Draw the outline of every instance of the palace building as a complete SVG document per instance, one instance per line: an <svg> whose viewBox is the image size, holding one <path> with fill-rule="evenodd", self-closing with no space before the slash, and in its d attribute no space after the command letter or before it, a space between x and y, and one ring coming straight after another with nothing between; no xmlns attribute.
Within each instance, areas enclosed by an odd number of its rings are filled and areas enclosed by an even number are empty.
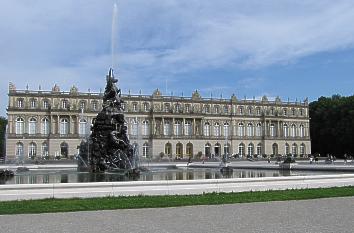
<svg viewBox="0 0 354 233"><path fill-rule="evenodd" d="M140 156L149 157L168 156L174 158L181 158L198 155L213 156L220 156L224 154L244 156L288 154L301 155L311 154L311 145L309 128L309 108L307 99L302 102L283 102L279 97L270 102L265 95L261 100L254 100L239 99L233 94L230 99L214 98L203 98L196 90L191 97L165 96L157 89L152 95L121 95L124 101L123 108L126 116L129 138L132 144L138 144ZM77 148L82 139L89 137L91 123L101 109L103 93L82 93L74 86L67 92L62 91L56 84L51 91L18 90L11 82L9 86L8 119L8 124L6 142L6 159L12 161L34 157L62 157L71 158L79 152Z"/></svg>

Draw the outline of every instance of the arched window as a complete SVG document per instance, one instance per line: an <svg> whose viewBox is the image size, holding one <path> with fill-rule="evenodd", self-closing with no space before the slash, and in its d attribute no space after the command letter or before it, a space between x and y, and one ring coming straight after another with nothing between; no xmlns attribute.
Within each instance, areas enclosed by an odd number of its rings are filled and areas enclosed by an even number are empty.
<svg viewBox="0 0 354 233"><path fill-rule="evenodd" d="M290 147L288 143L286 143L285 146L285 153L286 155L290 154Z"/></svg>
<svg viewBox="0 0 354 233"><path fill-rule="evenodd" d="M229 155L230 153L230 144L228 143L226 144L224 144L224 154Z"/></svg>
<svg viewBox="0 0 354 233"><path fill-rule="evenodd" d="M300 135L298 136L303 137L305 136L305 130L304 125L300 125L299 128L300 133L299 131Z"/></svg>
<svg viewBox="0 0 354 233"><path fill-rule="evenodd" d="M248 115L252 115L253 112L252 107L249 107L248 110Z"/></svg>
<svg viewBox="0 0 354 233"><path fill-rule="evenodd" d="M217 121L214 125L214 136L219 137L220 135L220 125Z"/></svg>
<svg viewBox="0 0 354 233"><path fill-rule="evenodd" d="M24 154L24 147L22 143L20 142L19 141L16 145L16 156L19 158L23 158Z"/></svg>
<svg viewBox="0 0 354 233"><path fill-rule="evenodd" d="M292 146L292 153L293 155L297 155L297 145L295 142Z"/></svg>
<svg viewBox="0 0 354 233"><path fill-rule="evenodd" d="M69 123L68 119L64 118L62 120L61 118L60 125L60 135L67 135L69 132Z"/></svg>
<svg viewBox="0 0 354 233"><path fill-rule="evenodd" d="M248 123L247 128L247 136L252 137L254 136L254 134L253 131L254 133L253 124L252 123Z"/></svg>
<svg viewBox="0 0 354 233"><path fill-rule="evenodd" d="M16 119L16 124L15 133L20 135L21 134L25 133L24 132L24 122L23 118L20 117Z"/></svg>
<svg viewBox="0 0 354 233"><path fill-rule="evenodd" d="M150 129L149 125L149 121L145 120L143 120L142 125L142 135L146 136L150 135L150 130L148 129Z"/></svg>
<svg viewBox="0 0 354 233"><path fill-rule="evenodd" d="M49 155L49 148L47 143L45 142L42 143L41 153L42 157L45 157Z"/></svg>
<svg viewBox="0 0 354 233"><path fill-rule="evenodd" d="M187 143L186 148L186 155L190 157L193 156L193 144L191 143Z"/></svg>
<svg viewBox="0 0 354 233"><path fill-rule="evenodd" d="M85 136L87 133L87 121L84 119L80 119L79 124L79 135L81 136Z"/></svg>
<svg viewBox="0 0 354 233"><path fill-rule="evenodd" d="M31 158L36 157L37 153L37 145L33 142L32 141L29 145L28 156Z"/></svg>
<svg viewBox="0 0 354 233"><path fill-rule="evenodd" d="M239 144L238 148L238 152L239 156L243 157L245 154L245 146L242 142L241 144Z"/></svg>
<svg viewBox="0 0 354 233"><path fill-rule="evenodd" d="M303 142L300 146L300 155L305 155L306 153L306 148L304 143Z"/></svg>
<svg viewBox="0 0 354 233"><path fill-rule="evenodd" d="M192 134L192 126L191 121L186 121L184 127L185 128L184 132L186 136L191 136Z"/></svg>
<svg viewBox="0 0 354 233"><path fill-rule="evenodd" d="M296 137L296 126L297 125L293 124L291 126L290 136L292 137Z"/></svg>
<svg viewBox="0 0 354 233"><path fill-rule="evenodd" d="M287 124L284 124L283 127L283 131L284 137L288 137L289 135L289 128Z"/></svg>
<svg viewBox="0 0 354 233"><path fill-rule="evenodd" d="M208 142L205 146L205 156L210 157L211 155L211 149L210 151L211 146Z"/></svg>
<svg viewBox="0 0 354 233"><path fill-rule="evenodd" d="M142 147L143 151L143 157L148 157L149 155L149 146L147 142L146 141L143 145L143 149Z"/></svg>
<svg viewBox="0 0 354 233"><path fill-rule="evenodd" d="M176 146L176 156L179 157L183 157L183 147L182 143L177 143Z"/></svg>
<svg viewBox="0 0 354 233"><path fill-rule="evenodd" d="M260 142L257 146L257 155L262 155L262 145Z"/></svg>
<svg viewBox="0 0 354 233"><path fill-rule="evenodd" d="M166 143L165 146L165 155L170 156L172 155L172 147L171 143Z"/></svg>
<svg viewBox="0 0 354 233"><path fill-rule="evenodd" d="M29 119L28 132L31 136L32 135L36 134L36 130L37 120L33 117Z"/></svg>
<svg viewBox="0 0 354 233"><path fill-rule="evenodd" d="M182 133L182 125L180 120L176 120L175 123L174 128L175 126L174 131L176 136L180 136Z"/></svg>
<svg viewBox="0 0 354 233"><path fill-rule="evenodd" d="M257 123L256 128L256 135L257 137L261 137L262 135L262 127L261 123Z"/></svg>
<svg viewBox="0 0 354 233"><path fill-rule="evenodd" d="M249 156L253 156L254 154L254 146L251 142L248 146L248 149L247 153L248 151L247 155Z"/></svg>
<svg viewBox="0 0 354 233"><path fill-rule="evenodd" d="M272 154L274 155L278 155L278 144L274 143L272 146Z"/></svg>
<svg viewBox="0 0 354 233"><path fill-rule="evenodd" d="M244 124L243 123L239 123L238 126L238 136L244 136L245 134Z"/></svg>
<svg viewBox="0 0 354 233"><path fill-rule="evenodd" d="M271 137L275 137L276 135L276 131L275 126L272 122L272 124L270 124L270 135Z"/></svg>
<svg viewBox="0 0 354 233"><path fill-rule="evenodd" d="M62 142L60 145L60 152L62 153L60 153L62 157L67 158L68 156L68 144L66 142Z"/></svg>
<svg viewBox="0 0 354 233"><path fill-rule="evenodd" d="M41 130L41 134L44 135L48 135L50 130L50 124L48 118L43 118L42 121Z"/></svg>
<svg viewBox="0 0 354 233"><path fill-rule="evenodd" d="M171 134L171 122L168 120L164 120L164 135L166 136L170 136Z"/></svg>
<svg viewBox="0 0 354 233"><path fill-rule="evenodd" d="M135 118L131 120L131 135L137 136L138 134L138 120Z"/></svg>
<svg viewBox="0 0 354 233"><path fill-rule="evenodd" d="M229 129L230 127L229 128L229 123L225 122L227 123L224 123L224 136L227 137L230 135Z"/></svg>
<svg viewBox="0 0 354 233"><path fill-rule="evenodd" d="M217 105L215 106L214 107L214 112L215 114L219 114L220 113L219 110L219 106Z"/></svg>
<svg viewBox="0 0 354 233"><path fill-rule="evenodd" d="M214 152L215 156L220 156L221 152L221 147L219 143L216 143L214 147Z"/></svg>
<svg viewBox="0 0 354 233"><path fill-rule="evenodd" d="M204 125L204 136L210 136L210 125L207 121Z"/></svg>

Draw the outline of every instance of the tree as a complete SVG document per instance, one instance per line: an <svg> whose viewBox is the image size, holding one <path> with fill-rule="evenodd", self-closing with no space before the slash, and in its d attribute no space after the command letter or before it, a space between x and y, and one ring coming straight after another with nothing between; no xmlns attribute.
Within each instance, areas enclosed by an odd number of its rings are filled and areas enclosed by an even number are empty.
<svg viewBox="0 0 354 233"><path fill-rule="evenodd" d="M0 117L0 158L5 156L5 136L7 123L7 119L3 117Z"/></svg>
<svg viewBox="0 0 354 233"><path fill-rule="evenodd" d="M311 121L310 127L312 143L312 153L320 153L321 155L332 154L341 157L346 153L354 156L354 144L351 139L354 135L354 96L344 97L338 95L334 95L331 97L321 97L316 101L310 103L309 108Z"/></svg>

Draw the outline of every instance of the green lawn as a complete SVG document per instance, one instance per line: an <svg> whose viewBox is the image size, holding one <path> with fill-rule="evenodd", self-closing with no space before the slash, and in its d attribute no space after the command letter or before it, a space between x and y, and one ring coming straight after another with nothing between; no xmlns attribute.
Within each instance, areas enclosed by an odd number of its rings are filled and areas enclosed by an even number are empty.
<svg viewBox="0 0 354 233"><path fill-rule="evenodd" d="M200 205L212 205L225 204L240 203L261 202L276 201L299 200L321 198L337 197L354 196L354 186L348 187L325 188L315 189L288 190L280 191L247 192L239 193L212 193L200 195L190 195L158 196L141 196L119 197L94 198L86 199L49 199L41 200L19 201L12 201L0 202L0 214L20 214L39 213L58 212L83 211L122 209L170 207Z"/></svg>

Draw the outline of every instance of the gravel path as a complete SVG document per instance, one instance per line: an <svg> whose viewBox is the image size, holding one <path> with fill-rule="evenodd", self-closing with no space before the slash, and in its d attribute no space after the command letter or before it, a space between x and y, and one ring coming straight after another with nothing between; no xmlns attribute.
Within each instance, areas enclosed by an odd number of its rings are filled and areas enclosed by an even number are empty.
<svg viewBox="0 0 354 233"><path fill-rule="evenodd" d="M352 233L354 228L354 196L344 198L334 198L298 201L256 203L209 206L198 206L171 208L103 211L43 214L0 216L0 232L13 233L24 233L28 232L47 233L73 232L78 233L139 232L144 233L151 232L155 233L180 232L204 233L211 232L240 232L245 233L274 232L283 232L290 233L294 232L329 233L337 232L346 233Z"/></svg>

